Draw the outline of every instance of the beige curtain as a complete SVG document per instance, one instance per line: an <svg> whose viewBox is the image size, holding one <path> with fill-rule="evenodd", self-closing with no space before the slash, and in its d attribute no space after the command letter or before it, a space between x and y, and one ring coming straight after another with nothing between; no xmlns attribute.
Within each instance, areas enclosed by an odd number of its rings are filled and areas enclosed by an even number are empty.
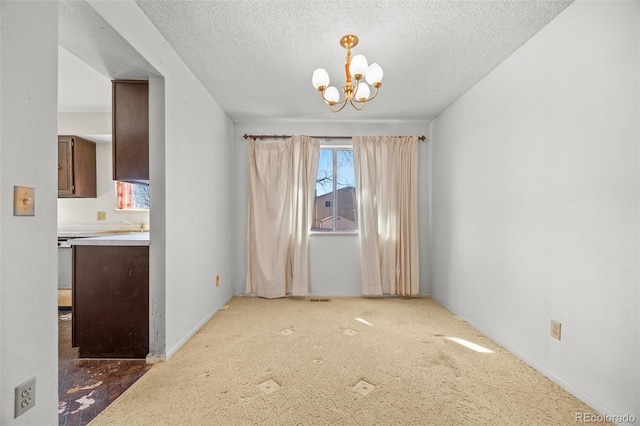
<svg viewBox="0 0 640 426"><path fill-rule="evenodd" d="M319 141L305 136L295 136L288 139L271 142L257 142L249 139L250 162L249 170L248 235L246 292L254 292L259 296L270 298L284 297L288 294L299 296L308 295L309 284L308 261L308 244L311 225L319 151Z"/></svg>
<svg viewBox="0 0 640 426"><path fill-rule="evenodd" d="M418 137L353 137L353 143L356 184L359 206L361 265L361 290L364 295L392 294L413 296L419 294L419 264L417 191L418 181Z"/></svg>

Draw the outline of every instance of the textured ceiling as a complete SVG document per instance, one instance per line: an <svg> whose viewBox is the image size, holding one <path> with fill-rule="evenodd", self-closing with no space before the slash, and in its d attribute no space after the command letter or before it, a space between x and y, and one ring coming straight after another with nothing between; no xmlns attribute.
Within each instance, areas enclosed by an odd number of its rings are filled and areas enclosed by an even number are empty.
<svg viewBox="0 0 640 426"><path fill-rule="evenodd" d="M166 1L143 1L136 2L221 106L234 121L265 120L410 120L424 122L431 120L487 74L569 5L572 1L390 1L260 1L256 0ZM61 110L90 110L109 109L103 100L94 99L95 90L88 88L97 77L73 60L75 56L107 78L146 78L158 74L86 1L59 1L61 60ZM361 39L352 54L365 54L370 62L378 62L385 71L382 90L376 99L359 112L348 108L337 114L331 113L311 84L312 71L320 66L327 69L334 85L340 88L344 83L343 63L346 51L339 45L340 36L349 33L356 33Z"/></svg>
<svg viewBox="0 0 640 426"><path fill-rule="evenodd" d="M405 120L430 121L509 56L572 2L568 1L296 1L289 0L262 1L148 1L135 1L233 121L268 120ZM327 68L333 84L340 88L344 83L343 63L346 51L339 45L340 37L349 33L358 34L361 43L353 49L353 54L364 54L370 63L377 62L384 70L383 86L377 99L366 105L364 112L346 109L337 114L331 113L311 84L311 74L318 67Z"/></svg>

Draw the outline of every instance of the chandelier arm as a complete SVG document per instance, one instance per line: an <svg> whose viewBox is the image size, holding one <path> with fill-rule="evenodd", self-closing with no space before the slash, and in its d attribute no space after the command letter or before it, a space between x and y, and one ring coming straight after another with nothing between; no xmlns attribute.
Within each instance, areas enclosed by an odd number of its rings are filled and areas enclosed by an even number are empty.
<svg viewBox="0 0 640 426"><path fill-rule="evenodd" d="M355 102L360 102L361 107L360 105L359 109L351 98L350 102L354 109L359 110L357 111L362 111L364 108L364 102L366 101L357 101Z"/></svg>
<svg viewBox="0 0 640 426"><path fill-rule="evenodd" d="M322 97L325 102L329 103L332 102L325 98L324 93L326 92L324 90L320 91ZM347 99L348 100L346 97L345 99L338 101L337 101L333 104L341 104L346 103Z"/></svg>
<svg viewBox="0 0 640 426"><path fill-rule="evenodd" d="M377 96L379 89L380 88L373 87L375 88L375 92L374 95L363 101L360 102L364 102L362 103L367 102L368 102L372 100Z"/></svg>
<svg viewBox="0 0 640 426"><path fill-rule="evenodd" d="M363 77L359 78L361 79L356 79L356 84L354 88L352 94L352 98L350 99L353 99L358 91L358 89L360 85L361 81Z"/></svg>
<svg viewBox="0 0 640 426"><path fill-rule="evenodd" d="M377 86L372 86L375 90L374 95L364 100L356 99L355 98L356 102L360 102L363 103L368 102L372 100L377 96L379 89L381 86L375 87ZM357 90L360 83L360 80L358 80L358 83L355 89L354 90L354 96L356 92L357 94Z"/></svg>
<svg viewBox="0 0 640 426"><path fill-rule="evenodd" d="M335 110L334 107L335 103L334 105L329 105L332 111L332 112L336 113L341 111L346 106L347 102L348 99L345 98L343 102L342 100L342 105L339 109Z"/></svg>

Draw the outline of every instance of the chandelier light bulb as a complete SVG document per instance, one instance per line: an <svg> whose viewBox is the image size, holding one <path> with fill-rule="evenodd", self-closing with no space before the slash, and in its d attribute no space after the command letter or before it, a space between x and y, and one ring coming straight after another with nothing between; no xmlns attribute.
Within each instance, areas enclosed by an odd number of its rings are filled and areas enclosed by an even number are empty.
<svg viewBox="0 0 640 426"><path fill-rule="evenodd" d="M351 59L350 68L350 73L355 76L356 75L365 75L367 70L368 66L367 60L364 55L356 55Z"/></svg>
<svg viewBox="0 0 640 426"><path fill-rule="evenodd" d="M324 95L325 99L330 102L338 102L339 98L339 93L337 88L333 86L330 86L326 88Z"/></svg>
<svg viewBox="0 0 640 426"><path fill-rule="evenodd" d="M370 89L368 85L363 81L362 80L359 84L354 98L355 98L356 101L362 101L367 100L370 94Z"/></svg>
<svg viewBox="0 0 640 426"><path fill-rule="evenodd" d="M376 83L381 83L383 75L383 71L381 67L376 63L372 63L367 69L365 76L367 83L373 85Z"/></svg>
<svg viewBox="0 0 640 426"><path fill-rule="evenodd" d="M329 76L326 70L322 68L320 68L315 70L313 74L312 79L313 86L317 89L321 87L327 87L329 84L329 80L330 82Z"/></svg>

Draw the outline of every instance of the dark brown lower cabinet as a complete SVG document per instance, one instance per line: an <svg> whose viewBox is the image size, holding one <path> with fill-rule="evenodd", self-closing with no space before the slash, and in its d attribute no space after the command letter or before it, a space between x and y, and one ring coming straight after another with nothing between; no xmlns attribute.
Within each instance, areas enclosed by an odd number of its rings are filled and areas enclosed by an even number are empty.
<svg viewBox="0 0 640 426"><path fill-rule="evenodd" d="M149 348L149 246L74 245L73 253L72 345L79 348L79 357L84 358L146 358Z"/></svg>

